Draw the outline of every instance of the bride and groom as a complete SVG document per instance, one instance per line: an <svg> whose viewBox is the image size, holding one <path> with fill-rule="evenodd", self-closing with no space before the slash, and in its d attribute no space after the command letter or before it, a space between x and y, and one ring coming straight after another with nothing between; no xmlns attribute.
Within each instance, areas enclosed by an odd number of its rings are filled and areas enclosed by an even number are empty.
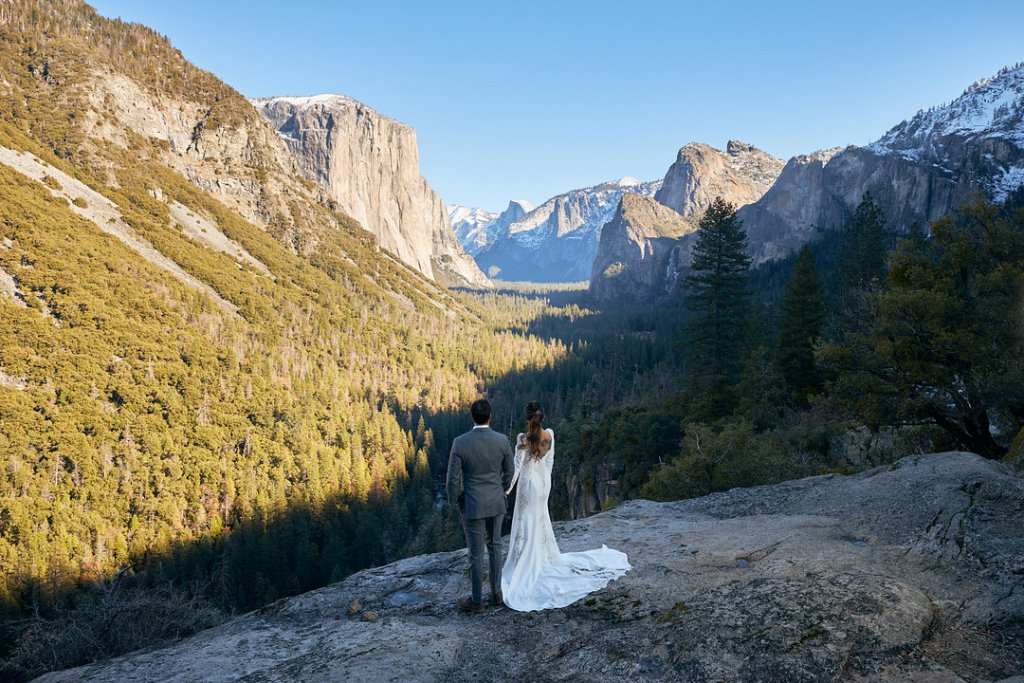
<svg viewBox="0 0 1024 683"><path fill-rule="evenodd" d="M472 403L473 430L454 439L450 455L447 476L448 501L461 512L468 549L472 595L459 600L460 610L481 614L485 609L482 593L485 547L489 562L489 577L492 605L509 607L518 611L530 611L563 607L602 587L631 568L624 553L604 547L586 552L561 553L554 536L547 506L554 455L554 432L543 428L544 414L538 402L531 402L526 405L527 432L518 435L514 452L506 436L490 429L491 405L486 399ZM507 557L502 561L501 526L507 510L506 497L518 485Z"/></svg>

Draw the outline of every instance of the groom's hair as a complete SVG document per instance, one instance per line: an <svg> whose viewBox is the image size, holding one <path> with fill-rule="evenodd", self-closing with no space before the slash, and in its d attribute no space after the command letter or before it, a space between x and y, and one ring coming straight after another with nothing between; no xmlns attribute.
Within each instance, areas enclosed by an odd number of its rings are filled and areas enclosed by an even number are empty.
<svg viewBox="0 0 1024 683"><path fill-rule="evenodd" d="M491 405L487 399L479 399L472 404L470 409L474 423L478 425L482 425L487 423L491 415Z"/></svg>

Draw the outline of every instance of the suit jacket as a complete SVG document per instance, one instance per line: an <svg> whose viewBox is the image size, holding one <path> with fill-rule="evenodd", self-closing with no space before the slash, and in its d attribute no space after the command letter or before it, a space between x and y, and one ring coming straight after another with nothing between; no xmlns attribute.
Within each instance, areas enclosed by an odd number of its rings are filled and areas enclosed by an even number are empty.
<svg viewBox="0 0 1024 683"><path fill-rule="evenodd" d="M473 430L456 438L453 443L449 459L446 486L449 503L461 511L466 519L480 519L506 513L505 490L511 483L514 471L513 452L507 437L487 427Z"/></svg>

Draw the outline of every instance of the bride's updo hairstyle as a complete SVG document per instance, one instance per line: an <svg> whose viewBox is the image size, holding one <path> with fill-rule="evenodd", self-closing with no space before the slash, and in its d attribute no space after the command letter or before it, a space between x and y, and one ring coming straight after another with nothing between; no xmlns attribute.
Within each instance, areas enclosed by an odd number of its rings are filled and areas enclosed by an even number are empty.
<svg viewBox="0 0 1024 683"><path fill-rule="evenodd" d="M544 413L539 402L533 401L527 403L525 411L527 422L526 442L529 454L536 459L542 457L541 448L541 443L543 436L543 430L542 425L544 418Z"/></svg>

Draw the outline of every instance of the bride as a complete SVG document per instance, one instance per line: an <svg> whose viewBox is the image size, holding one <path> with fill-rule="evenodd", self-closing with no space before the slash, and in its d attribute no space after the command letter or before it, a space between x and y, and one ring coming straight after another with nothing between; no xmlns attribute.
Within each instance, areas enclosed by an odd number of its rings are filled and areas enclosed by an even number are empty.
<svg viewBox="0 0 1024 683"><path fill-rule="evenodd" d="M544 414L539 403L531 402L526 405L527 433L518 435L514 461L515 465L514 476L507 494L519 483L513 517L508 551L502 572L502 598L507 606L518 611L529 611L563 607L600 588L626 573L631 567L625 553L605 547L583 552L561 553L553 533L547 504L551 486L551 476L554 454L554 434L552 430L542 428Z"/></svg>

